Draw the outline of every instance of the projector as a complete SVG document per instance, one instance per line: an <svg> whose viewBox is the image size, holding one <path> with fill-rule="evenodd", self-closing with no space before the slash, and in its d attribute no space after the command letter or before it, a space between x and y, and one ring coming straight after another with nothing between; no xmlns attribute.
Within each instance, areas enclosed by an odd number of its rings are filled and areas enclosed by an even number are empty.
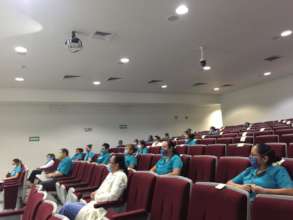
<svg viewBox="0 0 293 220"><path fill-rule="evenodd" d="M83 43L82 42L76 35L76 31L72 31L72 36L71 38L66 40L65 43L65 44L70 52L73 53L75 53L81 51L83 47Z"/></svg>

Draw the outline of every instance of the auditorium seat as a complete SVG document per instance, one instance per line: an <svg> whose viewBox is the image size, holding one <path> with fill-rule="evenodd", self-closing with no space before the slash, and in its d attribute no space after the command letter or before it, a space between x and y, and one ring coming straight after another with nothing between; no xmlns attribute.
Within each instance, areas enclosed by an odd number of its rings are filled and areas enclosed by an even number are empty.
<svg viewBox="0 0 293 220"><path fill-rule="evenodd" d="M224 133L224 134L220 136L225 137L229 137L233 138L238 136L238 133Z"/></svg>
<svg viewBox="0 0 293 220"><path fill-rule="evenodd" d="M143 155L138 155L137 158L138 163L136 169L136 170L141 171L146 171L151 169L152 161L152 156L153 158L152 154L145 154Z"/></svg>
<svg viewBox="0 0 293 220"><path fill-rule="evenodd" d="M241 137L236 137L233 139L233 143L237 143L235 144L240 143L244 143L253 144L254 142L254 137L252 136L248 136L244 137L243 138Z"/></svg>
<svg viewBox="0 0 293 220"><path fill-rule="evenodd" d="M49 200L45 200L44 202L43 200L37 209L35 219L38 220L48 220L52 215L56 213L57 209L57 205L53 202Z"/></svg>
<svg viewBox="0 0 293 220"><path fill-rule="evenodd" d="M190 160L188 174L187 176L194 182L201 181L214 181L216 167L217 157L213 156L203 155L201 156L193 156Z"/></svg>
<svg viewBox="0 0 293 220"><path fill-rule="evenodd" d="M293 143L289 143L289 145L287 147L287 157L289 158L293 158Z"/></svg>
<svg viewBox="0 0 293 220"><path fill-rule="evenodd" d="M232 144L233 142L233 138L231 137L224 137L220 138L217 138L216 143L219 144Z"/></svg>
<svg viewBox="0 0 293 220"><path fill-rule="evenodd" d="M273 135L274 133L274 131L272 130L267 130L263 131L258 131L254 132L254 137L262 136L267 135Z"/></svg>
<svg viewBox="0 0 293 220"><path fill-rule="evenodd" d="M286 129L279 129L275 130L275 134L278 135L289 134L293 134L293 129L292 128L288 128Z"/></svg>
<svg viewBox="0 0 293 220"><path fill-rule="evenodd" d="M215 180L216 182L225 183L233 178L239 174L243 171L250 166L250 162L248 158L244 157L221 157L218 161L217 167Z"/></svg>
<svg viewBox="0 0 293 220"><path fill-rule="evenodd" d="M249 196L247 192L241 191L231 188L227 186L223 190L215 189L216 183L202 183L198 182L200 183L195 183L192 187L191 197L190 199L188 211L188 216L187 220L248 220L247 215L249 207Z"/></svg>
<svg viewBox="0 0 293 220"><path fill-rule="evenodd" d="M186 154L187 152L187 150L188 146L184 145L177 145L176 148L175 147L177 153L180 154Z"/></svg>
<svg viewBox="0 0 293 220"><path fill-rule="evenodd" d="M109 151L111 153L124 153L125 149L125 147L113 147L115 148L110 148Z"/></svg>
<svg viewBox="0 0 293 220"><path fill-rule="evenodd" d="M293 212L293 201L292 196L288 196L268 195L257 195L252 207L252 213L251 219L254 220L274 220L278 219L283 220L292 220Z"/></svg>
<svg viewBox="0 0 293 220"><path fill-rule="evenodd" d="M161 159L161 155L157 154L153 154L152 157L152 159L151 168L156 165L157 162Z"/></svg>
<svg viewBox="0 0 293 220"><path fill-rule="evenodd" d="M256 136L255 139L255 144L271 143L278 142L279 142L279 136L277 135L258 135L260 136Z"/></svg>
<svg viewBox="0 0 293 220"><path fill-rule="evenodd" d="M270 146L273 151L274 149L274 151L277 157L278 156L280 158L286 157L286 150L287 144L285 143L265 143Z"/></svg>
<svg viewBox="0 0 293 220"><path fill-rule="evenodd" d="M288 172L292 179L293 179L293 159L289 158L286 158L284 162L283 161L282 166L284 166Z"/></svg>
<svg viewBox="0 0 293 220"><path fill-rule="evenodd" d="M207 145L197 144L196 145L192 145L188 147L187 152L187 154L192 156L195 155L202 155L204 154L204 150Z"/></svg>
<svg viewBox="0 0 293 220"><path fill-rule="evenodd" d="M152 154L160 154L161 150L161 147L150 147L149 149L149 153Z"/></svg>
<svg viewBox="0 0 293 220"><path fill-rule="evenodd" d="M288 144L293 143L293 134L284 134L280 136L280 140L279 141L283 143L287 143Z"/></svg>
<svg viewBox="0 0 293 220"><path fill-rule="evenodd" d="M231 144L227 146L227 154L225 155L229 156L232 156L247 157L250 155L252 144L240 143L238 144Z"/></svg>
<svg viewBox="0 0 293 220"><path fill-rule="evenodd" d="M56 177L56 180L59 181L65 181L74 179L78 178L78 176L82 174L82 170L85 165L85 162L79 161L75 161L77 162L73 162L72 170L70 174L70 175L63 177L65 176L60 177Z"/></svg>
<svg viewBox="0 0 293 220"><path fill-rule="evenodd" d="M216 142L216 138L204 138L206 139L201 139L197 140L197 144L202 144L206 145L211 144L215 144Z"/></svg>
<svg viewBox="0 0 293 220"><path fill-rule="evenodd" d="M184 140L186 139L183 139L175 141L175 145L184 145L186 141Z"/></svg>
<svg viewBox="0 0 293 220"><path fill-rule="evenodd" d="M204 153L206 155L211 155L219 157L224 156L225 156L226 146L225 144L211 144L209 145L205 148Z"/></svg>
<svg viewBox="0 0 293 220"><path fill-rule="evenodd" d="M190 162L191 156L189 155L181 155L181 159L183 163L183 166L181 170L181 174L179 175L186 177L187 177L189 168L190 166Z"/></svg>

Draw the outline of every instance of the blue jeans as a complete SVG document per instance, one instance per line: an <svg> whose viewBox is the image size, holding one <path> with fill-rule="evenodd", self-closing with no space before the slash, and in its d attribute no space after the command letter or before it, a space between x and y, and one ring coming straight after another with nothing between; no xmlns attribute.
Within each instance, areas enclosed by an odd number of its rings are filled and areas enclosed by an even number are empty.
<svg viewBox="0 0 293 220"><path fill-rule="evenodd" d="M74 220L78 214L81 209L85 206L85 204L77 202L73 203L67 203L63 206L59 212L61 214L69 218L70 220Z"/></svg>

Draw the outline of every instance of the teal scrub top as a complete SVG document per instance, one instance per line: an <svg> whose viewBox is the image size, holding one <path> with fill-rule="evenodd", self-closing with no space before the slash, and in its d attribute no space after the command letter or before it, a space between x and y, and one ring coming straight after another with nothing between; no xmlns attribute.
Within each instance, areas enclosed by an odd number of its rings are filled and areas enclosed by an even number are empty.
<svg viewBox="0 0 293 220"><path fill-rule="evenodd" d="M195 145L196 143L196 139L188 139L185 144L188 145Z"/></svg>
<svg viewBox="0 0 293 220"><path fill-rule="evenodd" d="M269 166L264 172L258 176L256 175L257 169L252 167L250 167L245 170L237 176L232 179L233 182L237 184L256 184L254 185L260 186L264 188L274 189L287 188L293 188L293 183L287 171L284 167L280 166ZM251 193L250 197L253 199L256 196L255 193Z"/></svg>
<svg viewBox="0 0 293 220"><path fill-rule="evenodd" d="M21 166L17 166L11 171L10 175L13 177L22 172L22 170Z"/></svg>
<svg viewBox="0 0 293 220"><path fill-rule="evenodd" d="M134 155L126 154L125 157L125 163L127 167L128 167L132 166L130 167L135 168L137 164L137 159Z"/></svg>
<svg viewBox="0 0 293 220"><path fill-rule="evenodd" d="M88 161L92 159L95 155L95 153L91 151L87 152L86 153L84 159L86 161Z"/></svg>
<svg viewBox="0 0 293 220"><path fill-rule="evenodd" d="M147 147L143 147L145 148L138 148L137 153L140 154L148 154L149 150Z"/></svg>
<svg viewBox="0 0 293 220"><path fill-rule="evenodd" d="M82 154L84 153L77 153L73 155L71 159L73 160L71 161L82 160L84 155Z"/></svg>
<svg viewBox="0 0 293 220"><path fill-rule="evenodd" d="M156 170L155 172L160 175L164 175L170 173L175 169L181 169L183 167L183 163L181 159L178 155L174 154L171 158L165 157L167 156L162 156L160 160L157 162L156 166Z"/></svg>
<svg viewBox="0 0 293 220"><path fill-rule="evenodd" d="M70 172L72 168L72 162L71 158L67 157L65 157L59 164L57 170L57 171L61 173L65 176L67 176Z"/></svg>
<svg viewBox="0 0 293 220"><path fill-rule="evenodd" d="M103 164L107 165L109 163L111 156L112 155L108 152L104 153L103 153L98 157L96 162L99 164Z"/></svg>

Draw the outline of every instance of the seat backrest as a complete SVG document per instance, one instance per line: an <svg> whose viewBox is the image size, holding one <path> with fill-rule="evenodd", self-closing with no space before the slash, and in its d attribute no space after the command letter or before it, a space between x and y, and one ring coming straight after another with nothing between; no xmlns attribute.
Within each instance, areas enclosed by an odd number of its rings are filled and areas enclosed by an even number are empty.
<svg viewBox="0 0 293 220"><path fill-rule="evenodd" d="M238 144L231 144L227 146L227 150L226 155L229 156L233 156L248 157L250 155L252 144L240 143Z"/></svg>
<svg viewBox="0 0 293 220"><path fill-rule="evenodd" d="M266 195L257 195L252 207L252 220L273 220L277 219L288 220L292 220L293 212L293 201L292 197L288 196Z"/></svg>
<svg viewBox="0 0 293 220"><path fill-rule="evenodd" d="M176 152L179 154L186 154L187 152L187 150L188 146L184 145L177 145L176 148Z"/></svg>
<svg viewBox="0 0 293 220"><path fill-rule="evenodd" d="M238 136L238 133L225 133L221 136L224 137L233 137L231 138Z"/></svg>
<svg viewBox="0 0 293 220"><path fill-rule="evenodd" d="M96 164L94 168L92 173L92 177L89 184L90 187L99 187L102 183L104 179L105 179L109 172L107 166L102 164Z"/></svg>
<svg viewBox="0 0 293 220"><path fill-rule="evenodd" d="M183 166L181 170L181 174L179 175L186 177L187 177L189 168L190 166L190 162L191 156L189 155L181 155L181 159L183 163Z"/></svg>
<svg viewBox="0 0 293 220"><path fill-rule="evenodd" d="M159 147L150 147L149 149L149 153L154 154L160 154L161 150L161 147L157 146Z"/></svg>
<svg viewBox="0 0 293 220"><path fill-rule="evenodd" d="M233 138L231 137L220 137L222 138L217 138L216 143L219 144L232 144L233 142Z"/></svg>
<svg viewBox="0 0 293 220"><path fill-rule="evenodd" d="M24 213L22 217L22 220L33 220L35 219L36 211L39 206L44 199L46 198L47 194L46 192L40 192L35 189L37 188L32 188L27 201L26 205L24 209Z"/></svg>
<svg viewBox="0 0 293 220"><path fill-rule="evenodd" d="M152 155L150 154L147 154L143 155L138 155L137 157L138 163L136 169L136 170L141 171L145 171L150 170L152 163Z"/></svg>
<svg viewBox="0 0 293 220"><path fill-rule="evenodd" d="M192 145L188 147L187 154L190 155L202 155L204 154L204 150L207 145L197 144L196 145Z"/></svg>
<svg viewBox="0 0 293 220"><path fill-rule="evenodd" d="M285 167L291 177L292 180L293 178L293 159L289 158L286 158L284 162L282 164L283 167Z"/></svg>
<svg viewBox="0 0 293 220"><path fill-rule="evenodd" d="M152 157L152 159L151 168L156 165L157 162L161 159L161 155L157 154L153 154Z"/></svg>
<svg viewBox="0 0 293 220"><path fill-rule="evenodd" d="M151 214L150 220L182 220L186 219L187 212L191 183L189 179L182 177L159 176L156 181L153 199L152 201Z"/></svg>
<svg viewBox="0 0 293 220"><path fill-rule="evenodd" d="M274 133L274 131L272 130L266 130L264 131L258 131L254 132L254 137L268 135L273 135Z"/></svg>
<svg viewBox="0 0 293 220"><path fill-rule="evenodd" d="M248 202L248 193L240 192L235 190L231 188L226 187L225 189L219 190L215 188L215 184L209 183L197 183L192 186L191 198L190 199L188 211L188 216L187 220L247 220Z"/></svg>
<svg viewBox="0 0 293 220"><path fill-rule="evenodd" d="M156 175L150 172L138 171L132 174L131 180L128 188L127 205L127 211L132 211L138 209L143 209L147 211L151 210L150 209L150 205L152 200L154 188L155 186Z"/></svg>
<svg viewBox="0 0 293 220"><path fill-rule="evenodd" d="M205 148L204 153L206 155L211 155L219 157L224 156L225 156L226 146L225 144L211 144L209 145Z"/></svg>
<svg viewBox="0 0 293 220"><path fill-rule="evenodd" d="M190 178L193 182L202 181L213 181L215 176L216 165L217 157L213 156L203 155L201 156L193 156L190 160L188 174L188 178Z"/></svg>
<svg viewBox="0 0 293 220"><path fill-rule="evenodd" d="M259 135L261 136L256 136L255 139L255 144L271 143L278 142L279 142L279 138L278 135Z"/></svg>
<svg viewBox="0 0 293 220"><path fill-rule="evenodd" d="M289 134L293 134L293 129L277 129L276 131L275 129L275 134L278 135Z"/></svg>
<svg viewBox="0 0 293 220"><path fill-rule="evenodd" d="M293 143L289 143L289 145L287 147L287 157L289 158L293 158Z"/></svg>
<svg viewBox="0 0 293 220"><path fill-rule="evenodd" d="M286 157L286 150L287 144L285 143L265 143L270 146L273 151L274 149L274 151L277 157L278 156L280 158Z"/></svg>
<svg viewBox="0 0 293 220"><path fill-rule="evenodd" d="M197 143L200 144L208 145L209 144L215 144L216 142L216 138L207 138L203 139L197 140Z"/></svg>
<svg viewBox="0 0 293 220"><path fill-rule="evenodd" d="M280 141L279 139L280 142L290 144L288 143L293 143L293 134L282 134L284 135L280 135Z"/></svg>
<svg viewBox="0 0 293 220"><path fill-rule="evenodd" d="M225 183L233 178L239 174L243 171L248 167L250 166L250 162L248 158L242 157L221 157L218 161L217 169L216 172L216 176L215 180L216 182Z"/></svg>
<svg viewBox="0 0 293 220"><path fill-rule="evenodd" d="M48 220L52 215L56 213L57 209L57 205L53 202L48 200L46 200L42 202L41 203L37 209L35 219L38 220Z"/></svg>
<svg viewBox="0 0 293 220"><path fill-rule="evenodd" d="M246 137L242 139L242 137L236 137L233 139L233 143L248 143L253 144L254 142L254 137L252 136L246 136Z"/></svg>

